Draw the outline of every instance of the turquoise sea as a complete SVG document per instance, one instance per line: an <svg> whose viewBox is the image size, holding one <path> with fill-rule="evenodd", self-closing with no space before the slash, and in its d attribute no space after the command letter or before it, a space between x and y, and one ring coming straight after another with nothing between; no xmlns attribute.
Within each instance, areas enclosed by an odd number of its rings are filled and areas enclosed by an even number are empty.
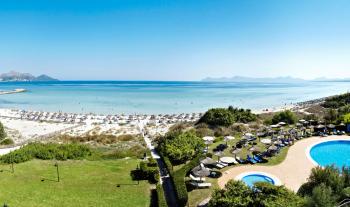
<svg viewBox="0 0 350 207"><path fill-rule="evenodd" d="M177 82L147 81L60 81L58 82L0 82L0 90L12 90L18 88L23 88L28 90L28 92L15 94L0 95L0 108L6 108L49 111L56 112L61 111L66 112L108 114L146 114L203 112L212 107L226 107L230 105L258 110L266 108L270 108L298 102L346 92L350 89L350 82L313 82L291 83L225 83L203 82Z"/></svg>

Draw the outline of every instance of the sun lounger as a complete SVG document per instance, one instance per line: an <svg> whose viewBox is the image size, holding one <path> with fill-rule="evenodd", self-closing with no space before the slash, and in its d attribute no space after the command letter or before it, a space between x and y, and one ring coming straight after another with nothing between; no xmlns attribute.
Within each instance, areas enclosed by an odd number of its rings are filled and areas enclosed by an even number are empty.
<svg viewBox="0 0 350 207"><path fill-rule="evenodd" d="M215 167L219 168L220 169L224 168L225 166L218 163L218 161L215 165Z"/></svg>
<svg viewBox="0 0 350 207"><path fill-rule="evenodd" d="M243 164L247 162L239 157L234 158L241 164Z"/></svg>
<svg viewBox="0 0 350 207"><path fill-rule="evenodd" d="M247 157L247 161L251 163L251 164L255 164L258 162L252 158L248 155Z"/></svg>
<svg viewBox="0 0 350 207"><path fill-rule="evenodd" d="M254 154L253 159L260 163L263 161L261 158L255 155Z"/></svg>
<svg viewBox="0 0 350 207"><path fill-rule="evenodd" d="M234 157L233 163L235 164L239 164L239 163Z"/></svg>
<svg viewBox="0 0 350 207"><path fill-rule="evenodd" d="M199 183L192 181L191 184L192 185L198 188L206 188L211 187L211 183Z"/></svg>
<svg viewBox="0 0 350 207"><path fill-rule="evenodd" d="M225 167L229 166L227 165L229 164L219 161L217 163L224 166Z"/></svg>
<svg viewBox="0 0 350 207"><path fill-rule="evenodd" d="M199 181L203 181L201 182L205 181L205 178L196 177L191 174L188 176L192 179L191 180L199 182Z"/></svg>

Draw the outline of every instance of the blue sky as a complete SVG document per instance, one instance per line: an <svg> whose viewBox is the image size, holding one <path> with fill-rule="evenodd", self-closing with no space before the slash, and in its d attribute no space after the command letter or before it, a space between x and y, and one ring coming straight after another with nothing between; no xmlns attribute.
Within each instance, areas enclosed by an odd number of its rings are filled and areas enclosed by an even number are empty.
<svg viewBox="0 0 350 207"><path fill-rule="evenodd" d="M214 77L242 75L256 77L289 76L311 78L323 76L332 77L350 77L350 1L346 0L191 0L131 0L127 1L81 0L31 0L2 0L0 6L0 72L12 70L37 74L45 73L61 79L116 80L199 80L208 76Z"/></svg>

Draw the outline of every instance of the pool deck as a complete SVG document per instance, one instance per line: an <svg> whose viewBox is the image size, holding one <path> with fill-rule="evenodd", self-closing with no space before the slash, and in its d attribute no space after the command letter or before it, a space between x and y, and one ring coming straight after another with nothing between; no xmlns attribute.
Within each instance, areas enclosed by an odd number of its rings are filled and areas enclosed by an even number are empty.
<svg viewBox="0 0 350 207"><path fill-rule="evenodd" d="M224 188L225 184L230 180L235 178L239 175L243 173L252 172L250 171L258 172L262 172L270 174L276 177L280 180L282 185L284 185L288 188L296 192L302 184L306 182L311 172L311 169L315 167L315 163L310 159L307 154L310 147L316 144L321 142L341 139L342 140L350 140L350 136L330 136L328 137L313 137L305 139L298 141L292 146L290 148L284 161L278 165L272 166L250 165L245 165L234 167L224 172L223 176L218 179L218 184L220 188Z"/></svg>

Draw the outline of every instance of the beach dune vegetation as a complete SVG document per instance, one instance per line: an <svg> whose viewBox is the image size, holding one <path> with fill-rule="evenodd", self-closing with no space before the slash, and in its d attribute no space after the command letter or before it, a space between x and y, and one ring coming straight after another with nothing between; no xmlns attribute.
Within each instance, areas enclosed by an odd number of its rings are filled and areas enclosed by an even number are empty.
<svg viewBox="0 0 350 207"><path fill-rule="evenodd" d="M7 135L4 128L3 124L0 122L0 140L2 140L6 138L7 136Z"/></svg>
<svg viewBox="0 0 350 207"><path fill-rule="evenodd" d="M326 108L332 108L334 109L342 107L346 105L350 104L350 93L346 93L344 94L338 95L326 98L322 106Z"/></svg>
<svg viewBox="0 0 350 207"><path fill-rule="evenodd" d="M50 160L54 159L59 160L66 160L70 159L74 160L78 159L82 159L92 154L92 150L87 145L75 144L66 144L46 143L48 144L40 143L30 143L17 150L11 152L7 154L0 157L0 160L5 163L20 163L28 161L33 159Z"/></svg>
<svg viewBox="0 0 350 207"><path fill-rule="evenodd" d="M288 124L295 124L297 122L297 118L296 114L289 110L284 110L286 111L279 112L275 114L272 118L272 123L275 124L279 123L280 122L284 122Z"/></svg>
<svg viewBox="0 0 350 207"><path fill-rule="evenodd" d="M256 120L257 116L250 111L252 110L246 109L241 109L230 106L231 107L225 108L213 108L208 110L200 119L197 124L204 123L214 127L219 126L223 126L227 127L232 125L232 124L237 122L244 123L250 122Z"/></svg>

